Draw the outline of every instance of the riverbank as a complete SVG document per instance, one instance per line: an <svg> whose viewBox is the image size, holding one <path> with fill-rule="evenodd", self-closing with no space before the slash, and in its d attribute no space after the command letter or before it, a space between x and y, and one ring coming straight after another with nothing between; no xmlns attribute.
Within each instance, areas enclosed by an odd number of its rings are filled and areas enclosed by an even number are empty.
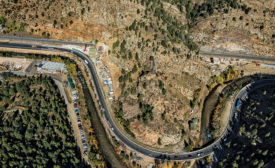
<svg viewBox="0 0 275 168"><path fill-rule="evenodd" d="M226 86L224 85L217 85L216 87L212 89L212 90L206 98L204 102L204 107L202 111L201 123L200 140L199 144L202 146L205 144L207 144L211 139L212 138L208 138L208 134L207 130L209 130L210 123L210 119L212 111L214 110L220 94L223 89Z"/></svg>
<svg viewBox="0 0 275 168"><path fill-rule="evenodd" d="M119 158L116 154L114 149L112 145L109 141L106 133L104 127L103 127L99 116L98 115L95 105L89 90L87 87L83 87L83 90L84 96L88 110L89 115L91 116L91 120L92 126L94 129L94 131L99 142L99 147L101 150L103 156L107 162L107 167L112 167L116 168L117 167L121 168L125 167L122 163ZM80 79L82 78L83 79L83 75L81 74L79 74L78 78ZM85 82L86 86L87 86L86 82L83 80L81 81L84 82Z"/></svg>

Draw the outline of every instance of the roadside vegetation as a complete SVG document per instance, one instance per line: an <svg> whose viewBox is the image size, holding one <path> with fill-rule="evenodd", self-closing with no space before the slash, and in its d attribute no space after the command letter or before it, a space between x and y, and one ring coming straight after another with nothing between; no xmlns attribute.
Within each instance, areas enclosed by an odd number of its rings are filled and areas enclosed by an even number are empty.
<svg viewBox="0 0 275 168"><path fill-rule="evenodd" d="M123 116L123 105L120 101L119 104L119 108L117 109L118 108L114 108L114 110L115 116L118 121L123 127L126 132L133 137L135 137L135 135L131 132L130 128L130 124L129 120L124 119Z"/></svg>
<svg viewBox="0 0 275 168"><path fill-rule="evenodd" d="M272 161L274 162L275 150L274 136L275 121L274 116L275 110L275 106L273 102L275 101L275 88L272 86L267 86L256 90L252 92L242 106L240 121L240 125L238 134L234 137L232 141L226 143L225 146L226 150L222 152L222 156L219 162L219 167L235 167L233 168L243 167L260 168Z"/></svg>
<svg viewBox="0 0 275 168"><path fill-rule="evenodd" d="M89 132L90 137L91 145L88 155L92 162L95 166L118 167L124 168L123 167L125 166L121 162L116 153L104 129L97 111L94 100L93 100L87 85L83 76L80 70L78 68L77 73L77 77L80 81L82 86L82 90L84 95L85 102L88 112L87 117L91 122L92 129L91 127L88 132ZM106 160L106 162L103 161Z"/></svg>
<svg viewBox="0 0 275 168"><path fill-rule="evenodd" d="M232 78L229 80L224 81L228 84L225 88L224 88L220 94L217 102L214 109L211 114L210 123L210 131L212 140L214 140L219 137L222 133L220 122L222 115L221 117L221 112L225 107L226 102L231 100L238 92L241 89L246 85L259 78L259 77L255 75L253 76L247 76L237 79Z"/></svg>
<svg viewBox="0 0 275 168"><path fill-rule="evenodd" d="M21 167L25 166L32 167L78 167L82 164L79 151L77 149L69 123L67 119L67 110L63 99L57 91L58 89L53 80L49 78L40 76L26 78L11 76L8 74L2 74L6 80L0 84L0 134L1 139L0 144L0 160L2 167Z"/></svg>
<svg viewBox="0 0 275 168"><path fill-rule="evenodd" d="M2 26L3 30L4 28L3 33L8 33L14 31L24 31L25 29L26 24L22 22L18 23L14 20L9 20L3 16L0 16L0 26Z"/></svg>

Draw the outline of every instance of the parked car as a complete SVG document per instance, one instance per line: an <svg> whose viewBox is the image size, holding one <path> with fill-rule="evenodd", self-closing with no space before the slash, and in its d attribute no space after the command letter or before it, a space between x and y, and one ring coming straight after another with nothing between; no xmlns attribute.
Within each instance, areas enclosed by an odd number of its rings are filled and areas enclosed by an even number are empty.
<svg viewBox="0 0 275 168"><path fill-rule="evenodd" d="M77 108L77 104L74 104L74 108Z"/></svg>

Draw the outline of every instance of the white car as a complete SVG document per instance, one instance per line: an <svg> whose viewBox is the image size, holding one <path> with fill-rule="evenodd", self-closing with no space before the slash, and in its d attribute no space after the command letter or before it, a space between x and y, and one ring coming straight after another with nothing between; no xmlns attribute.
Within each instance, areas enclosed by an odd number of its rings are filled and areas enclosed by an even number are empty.
<svg viewBox="0 0 275 168"><path fill-rule="evenodd" d="M86 60L84 60L87 65L88 63L88 61Z"/></svg>

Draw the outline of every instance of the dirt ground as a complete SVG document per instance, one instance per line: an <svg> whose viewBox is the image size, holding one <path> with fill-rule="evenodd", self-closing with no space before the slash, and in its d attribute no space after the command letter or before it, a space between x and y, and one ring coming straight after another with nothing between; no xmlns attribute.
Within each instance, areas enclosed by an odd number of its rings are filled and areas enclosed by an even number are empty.
<svg viewBox="0 0 275 168"><path fill-rule="evenodd" d="M273 69L266 69L259 66L255 66L257 65L255 63L251 64L253 63L249 64L248 64L244 66L244 74L247 75L258 73L271 74L275 74L275 70ZM272 62L273 64L275 63L273 62Z"/></svg>
<svg viewBox="0 0 275 168"><path fill-rule="evenodd" d="M14 63L14 65L18 65L22 66L22 70L21 68L20 71L24 72L27 68L32 62L34 60L23 58L12 58L4 57L0 57L0 64L7 63L7 62L10 63Z"/></svg>
<svg viewBox="0 0 275 168"><path fill-rule="evenodd" d="M220 121L220 129L221 131L219 132L223 132L225 129L229 120L230 113L232 102L232 98L230 98L226 103L222 111L221 110L220 118L221 116Z"/></svg>

